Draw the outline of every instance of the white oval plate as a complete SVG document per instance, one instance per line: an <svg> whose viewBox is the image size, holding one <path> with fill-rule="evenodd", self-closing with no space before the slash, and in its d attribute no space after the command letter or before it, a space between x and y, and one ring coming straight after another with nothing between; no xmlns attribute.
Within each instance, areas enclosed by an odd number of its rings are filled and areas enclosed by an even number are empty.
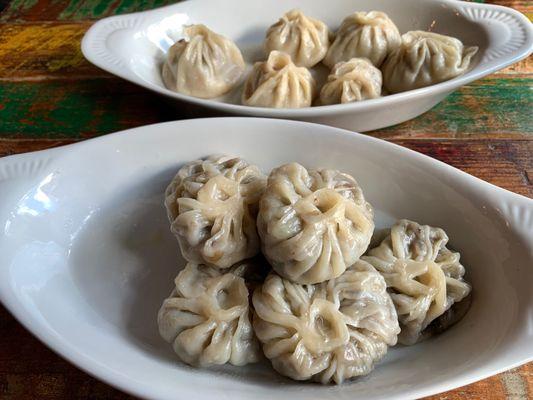
<svg viewBox="0 0 533 400"><path fill-rule="evenodd" d="M457 88L527 57L533 49L533 28L529 20L519 12L505 7L452 0L358 0L328 0L326 6L323 1L317 0L303 2L299 0L269 1L267 5L260 0L190 0L155 10L106 18L93 25L83 38L82 51L88 60L99 67L120 77L168 97L219 113L245 116L287 118L316 122L361 132L397 124L424 113ZM193 23L204 23L212 29L234 40L241 49L249 67L255 61L264 59L261 48L266 29L290 8L300 8L305 12L326 22L331 29L336 29L345 16L355 11L381 10L387 12L403 33L413 29L430 30L459 38L466 44L479 46L480 50L473 61L473 68L463 76L432 86L363 102L299 109L268 109L240 105L240 86L228 95L214 100L202 100L167 90L161 80L161 67L169 47L182 36L182 26Z"/></svg>
<svg viewBox="0 0 533 400"><path fill-rule="evenodd" d="M0 300L37 337L68 360L97 377L134 395L157 399L286 399L412 399L461 386L533 359L533 200L500 189L440 162L393 144L327 126L271 119L225 118L180 121L142 127L55 149L0 159L0 225L4 231L0 239ZM372 374L337 387L290 381L274 373L267 362L242 368L228 367L200 371L181 364L157 333L156 314L162 301L170 291L173 278L182 265L177 243L170 232L163 204L163 191L180 164L213 153L227 153L243 156L266 170L292 160L308 165L338 168L354 175L363 187L367 198L376 209L378 229L401 217L444 228L449 233L452 247L460 251L473 287L473 305L464 319L445 333L410 348L393 348Z"/></svg>

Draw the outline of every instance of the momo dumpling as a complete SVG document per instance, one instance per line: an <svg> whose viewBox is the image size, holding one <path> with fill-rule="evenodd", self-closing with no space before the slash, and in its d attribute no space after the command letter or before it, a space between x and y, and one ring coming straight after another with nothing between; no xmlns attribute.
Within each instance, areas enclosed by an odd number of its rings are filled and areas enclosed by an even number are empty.
<svg viewBox="0 0 533 400"><path fill-rule="evenodd" d="M401 220L391 227L390 233L378 246L370 250L362 259L373 265L385 278L392 299L396 307L401 329L399 341L404 344L413 344L422 339L428 326L446 313L454 304L464 299L471 292L471 287L463 278L465 271L464 267L460 264L460 254L446 249L448 237L442 229L419 224L406 220Z"/></svg>
<svg viewBox="0 0 533 400"><path fill-rule="evenodd" d="M319 63L324 58L329 47L329 31L326 25L320 21L305 15L299 10L291 10L284 15L280 20L269 28L267 32L264 47L267 55L274 50L280 51L289 55L297 66L306 67L311 67Z"/></svg>
<svg viewBox="0 0 533 400"><path fill-rule="evenodd" d="M465 47L460 40L451 37L430 32L418 31L412 31L402 35L402 44L390 54L382 67L384 86L390 93L396 93L428 86L454 78L466 72L470 65L472 57L477 53L478 47Z"/></svg>
<svg viewBox="0 0 533 400"><path fill-rule="evenodd" d="M261 200L257 223L259 234L262 240L263 253L277 273L294 282L305 284L322 282L339 276L365 252L370 241L374 227L372 207L365 200L361 189L353 177L335 170L325 169L309 171L298 163L289 163L273 170L268 179L267 187Z"/></svg>
<svg viewBox="0 0 533 400"><path fill-rule="evenodd" d="M260 354L259 347L253 333L249 303L249 294L244 279L239 275L244 272L243 265L237 266L235 270L224 271L208 266L188 263L175 279L175 286L170 296L164 300L158 314L158 325L160 334L167 342L171 343L174 350L181 360L190 365L203 367L228 363L239 366L258 361Z"/></svg>
<svg viewBox="0 0 533 400"><path fill-rule="evenodd" d="M220 96L230 91L240 80L245 68L245 64L241 52L233 41L213 32L203 25L192 25L184 28L184 33L187 39L182 39L170 47L167 57L163 66L163 80L167 88L180 93L200 98L212 98Z"/></svg>
<svg viewBox="0 0 533 400"><path fill-rule="evenodd" d="M386 285L382 276L369 264L362 261L358 261L338 277L316 285L302 285L288 281L273 273L268 276L263 285L255 290L253 294L254 317L253 326L256 335L263 346L264 354L271 362L276 371L295 380L314 380L324 384L332 382L339 384L352 377L368 374L379 360L386 354L388 347L396 344L399 327L394 305L386 291Z"/></svg>
<svg viewBox="0 0 533 400"><path fill-rule="evenodd" d="M371 62L363 58L354 58L350 60L336 64L328 77L326 84L322 88L320 94L320 105L327 105L343 103L347 103L380 97L382 85L382 76L381 71L374 66Z"/></svg>
<svg viewBox="0 0 533 400"><path fill-rule="evenodd" d="M222 268L227 268L240 261L258 255L260 246L255 223L259 200L266 185L266 177L257 166L251 165L241 158L225 156L211 156L204 160L193 161L180 169L166 190L165 204L171 225L171 230L178 239L183 256L188 261L200 264L206 264Z"/></svg>
<svg viewBox="0 0 533 400"><path fill-rule="evenodd" d="M374 11L368 12L357 12L345 18L335 36L335 38L329 49L323 62L328 68L333 68L338 62L345 61L355 58L368 58L377 68L381 65L389 53L400 45L401 37L398 29L391 19L384 12Z"/></svg>
<svg viewBox="0 0 533 400"><path fill-rule="evenodd" d="M316 83L310 72L306 68L296 66L292 61L289 55L276 51L272 51L269 56L267 61L255 63L254 67L245 84L242 97L243 104L251 106L277 108L299 108L311 106L316 89Z"/></svg>

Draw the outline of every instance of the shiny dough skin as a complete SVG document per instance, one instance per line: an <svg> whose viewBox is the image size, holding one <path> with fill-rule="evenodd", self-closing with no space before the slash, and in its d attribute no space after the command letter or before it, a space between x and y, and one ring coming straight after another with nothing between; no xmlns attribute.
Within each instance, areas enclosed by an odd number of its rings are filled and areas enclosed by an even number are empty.
<svg viewBox="0 0 533 400"><path fill-rule="evenodd" d="M295 380L313 380L326 384L332 382L339 384L352 377L368 374L379 360L386 354L388 347L396 344L399 328L395 309L387 292L384 279L371 265L363 261L359 261L338 277L316 285L302 285L291 282L274 273L269 275L262 286L254 291L253 302L255 313L253 324L254 330L263 347L264 353L278 372Z"/></svg>
<svg viewBox="0 0 533 400"><path fill-rule="evenodd" d="M164 300L158 314L158 325L161 336L172 345L173 349L182 361L191 365L204 367L228 363L239 366L258 361L261 354L251 326L248 290L242 277L246 266L240 265L233 269L224 271L208 266L188 263L184 269L179 273L174 282L175 286L170 296Z"/></svg>
<svg viewBox="0 0 533 400"><path fill-rule="evenodd" d="M419 224L408 220L401 220L391 227L390 234L378 246L370 250L362 259L373 265L384 277L396 308L401 328L399 339L400 343L410 345L415 343L423 337L424 330L433 321L444 314L453 304L461 301L470 293L471 287L463 278L465 271L464 267L460 264L460 254L446 249L448 237L442 229Z"/></svg>
<svg viewBox="0 0 533 400"><path fill-rule="evenodd" d="M165 203L172 231L178 239L183 256L188 261L200 264L206 264L222 268L227 268L240 261L254 256L259 253L260 244L256 229L256 218L259 200L266 184L266 177L257 166L251 165L242 159L228 156L211 156L204 160L198 160L187 164L180 169L166 190Z"/></svg>
<svg viewBox="0 0 533 400"><path fill-rule="evenodd" d="M191 25L184 28L185 39L180 40L170 47L163 67L162 74L165 85L169 89L183 94L206 99L217 97L229 92L240 80L245 68L245 64L241 52L234 42L227 38L215 33L203 25Z"/></svg>
<svg viewBox="0 0 533 400"><path fill-rule="evenodd" d="M357 12L352 14L344 19L323 61L324 64L330 68L339 62L348 60L355 57L360 58L368 58L377 68L381 65L389 53L400 45L401 39L400 34L398 29L391 19L384 13L379 11L372 11L368 12Z"/></svg>
<svg viewBox="0 0 533 400"><path fill-rule="evenodd" d="M361 189L353 177L335 170L323 169L308 171L300 164L290 163L275 169L270 174L265 192L260 202L260 208L257 222L259 234L262 240L262 251L276 272L293 282L305 284L322 282L340 275L366 251L371 238L374 227L372 207L365 200Z"/></svg>
<svg viewBox="0 0 533 400"><path fill-rule="evenodd" d="M469 68L472 58L478 52L478 47L464 46L462 42L455 38L430 32L418 31L411 31L402 35L401 45L390 54L382 67L384 86L391 93L396 93L428 86L454 78L465 73Z"/></svg>
<svg viewBox="0 0 533 400"><path fill-rule="evenodd" d="M343 103L347 103L380 97L382 84L382 75L380 70L373 66L371 62L363 58L354 58L347 61L336 64L328 77L326 84L322 88L320 94L320 105L327 105Z"/></svg>

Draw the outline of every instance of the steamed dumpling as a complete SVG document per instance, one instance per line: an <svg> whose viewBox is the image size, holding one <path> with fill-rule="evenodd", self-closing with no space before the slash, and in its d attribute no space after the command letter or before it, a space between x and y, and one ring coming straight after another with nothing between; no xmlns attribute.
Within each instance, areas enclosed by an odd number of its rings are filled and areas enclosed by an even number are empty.
<svg viewBox="0 0 533 400"><path fill-rule="evenodd" d="M297 67L291 60L290 56L284 53L276 51L272 51L269 56L267 61L255 63L254 67L245 84L242 99L243 104L251 106L277 108L299 108L311 106L315 92L316 84L314 79L309 71L303 67Z"/></svg>
<svg viewBox="0 0 533 400"><path fill-rule="evenodd" d="M323 63L331 68L339 62L349 60L354 57L361 58L368 58L377 68L381 65L389 53L400 45L401 39L399 31L395 24L385 13L377 11L372 11L368 12L357 12L345 18L336 34L335 38L329 49Z"/></svg>
<svg viewBox="0 0 533 400"><path fill-rule="evenodd" d="M460 40L451 37L430 32L418 31L412 31L402 35L402 44L389 55L382 68L385 88L391 93L396 93L428 86L448 80L463 74L469 68L472 57L477 53L478 47L465 47Z"/></svg>
<svg viewBox="0 0 533 400"><path fill-rule="evenodd" d="M254 291L253 304L255 311L253 327L258 339L262 342L264 353L278 372L295 380L314 380L325 384L331 382L339 384L352 377L368 374L379 360L386 354L388 347L396 344L399 327L394 306L386 290L385 281L371 265L363 261L359 261L338 277L316 285L302 285L290 282L273 273L269 275L262 286Z"/></svg>
<svg viewBox="0 0 533 400"><path fill-rule="evenodd" d="M252 257L258 253L260 245L255 223L259 200L266 184L266 177L257 166L250 165L243 159L225 156L211 156L204 160L193 161L180 169L167 189L165 203L172 231L178 239L183 256L188 261L200 264L206 264L222 268L227 268L240 261Z"/></svg>
<svg viewBox="0 0 533 400"><path fill-rule="evenodd" d="M328 77L327 82L322 88L320 94L320 105L326 105L353 102L380 97L382 84L382 75L380 70L375 67L371 62L363 58L354 58L348 61L337 63Z"/></svg>
<svg viewBox="0 0 533 400"><path fill-rule="evenodd" d="M250 318L249 295L244 279L240 276L246 270L246 265L241 265L230 271L225 271L209 266L188 263L175 279L175 287L169 297L165 299L158 314L158 325L161 336L172 345L173 349L182 361L191 365L203 367L228 363L239 366L254 362L259 359L260 351L254 336Z"/></svg>
<svg viewBox="0 0 533 400"><path fill-rule="evenodd" d="M361 189L353 177L335 170L323 169L308 172L301 164L289 163L273 170L268 179L268 184L260 203L260 209L257 222L259 234L262 240L263 252L275 271L282 276L294 282L305 284L322 282L339 276L365 252L370 241L374 227L372 208L365 200Z"/></svg>
<svg viewBox="0 0 533 400"><path fill-rule="evenodd" d="M373 265L384 277L396 308L401 327L400 342L404 344L413 344L421 339L426 328L434 321L445 314L454 304L464 299L471 291L470 285L462 279L466 270L460 263L460 254L446 249L448 237L442 229L419 224L406 220L400 220L390 229L390 235L385 238L378 247L371 249L363 259Z"/></svg>
<svg viewBox="0 0 533 400"><path fill-rule="evenodd" d="M241 52L233 41L213 32L203 25L192 25L184 28L184 33L187 39L182 39L170 47L166 60L163 66L163 80L167 88L188 95L200 98L212 98L220 96L231 90L239 81L244 71L245 65Z"/></svg>
<svg viewBox="0 0 533 400"><path fill-rule="evenodd" d="M264 47L267 55L274 50L281 51L289 55L297 66L307 67L311 67L319 63L325 56L329 46L329 32L327 26L322 22L313 18L305 16L300 10L291 10L284 15L280 20L269 28L267 32Z"/></svg>

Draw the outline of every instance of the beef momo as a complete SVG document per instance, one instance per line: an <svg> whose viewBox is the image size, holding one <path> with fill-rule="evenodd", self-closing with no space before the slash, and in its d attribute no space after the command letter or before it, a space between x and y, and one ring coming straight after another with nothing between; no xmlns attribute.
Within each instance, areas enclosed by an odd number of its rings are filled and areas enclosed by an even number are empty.
<svg viewBox="0 0 533 400"><path fill-rule="evenodd" d="M391 228L390 233L378 246L370 250L367 255L361 258L373 265L384 277L396 308L401 327L400 342L404 344L413 344L423 338L426 328L434 321L445 314L454 304L464 299L471 292L471 287L463 278L465 271L464 267L460 264L460 254L445 248L449 238L442 229L419 224L406 220L400 220Z"/></svg>
<svg viewBox="0 0 533 400"><path fill-rule="evenodd" d="M270 174L267 187L261 200L257 224L262 243L263 252L275 271L293 282L305 284L322 282L339 276L365 252L370 241L374 227L372 208L365 200L361 189L353 177L335 170L321 169L314 171L307 171L301 164L291 163L275 169Z"/></svg>
<svg viewBox="0 0 533 400"><path fill-rule="evenodd" d="M319 63L325 56L329 46L329 31L326 25L320 21L305 15L299 10L291 10L284 15L278 22L270 27L267 32L264 47L267 55L274 50L281 51L289 55L297 66L307 67L311 67Z"/></svg>
<svg viewBox="0 0 533 400"><path fill-rule="evenodd" d="M477 53L478 48L465 46L461 41L455 38L430 32L418 31L412 31L402 35L401 45L391 53L382 67L384 86L391 94L419 88L442 82L464 74L469 67L473 56Z"/></svg>
<svg viewBox="0 0 533 400"><path fill-rule="evenodd" d="M258 339L262 342L264 353L278 372L295 380L314 380L325 384L331 382L339 384L352 377L368 374L379 360L386 354L388 347L396 344L399 327L394 306L386 290L385 281L371 265L363 261L359 261L338 277L316 285L302 285L288 281L273 273L268 276L262 287L255 290L253 296L253 303L255 311L253 326Z"/></svg>
<svg viewBox="0 0 533 400"><path fill-rule="evenodd" d="M158 314L158 325L161 336L172 345L173 349L182 361L191 365L203 367L228 363L239 366L258 361L260 355L260 351L251 326L248 289L243 278L239 275L245 272L242 265L233 270L224 271L208 266L188 263L175 279L175 286L171 294L163 303Z"/></svg>
<svg viewBox="0 0 533 400"><path fill-rule="evenodd" d="M320 105L326 105L353 102L380 97L382 84L382 75L380 70L375 67L367 59L359 58L354 58L348 61L336 64L328 77L326 84L322 88L320 94Z"/></svg>
<svg viewBox="0 0 533 400"><path fill-rule="evenodd" d="M345 18L335 36L335 38L329 49L323 62L328 68L333 68L338 62L350 60L352 58L368 58L376 67L380 66L390 52L399 46L401 41L399 30L393 22L385 13L377 11L371 11L369 12L357 12Z"/></svg>
<svg viewBox="0 0 533 400"><path fill-rule="evenodd" d="M252 71L246 81L243 92L242 99L243 104L251 106L277 108L299 108L311 106L316 89L316 83L310 72L306 68L296 66L292 61L289 55L276 51L272 51L269 56L267 61L255 63Z"/></svg>
<svg viewBox="0 0 533 400"><path fill-rule="evenodd" d="M203 25L192 25L184 28L185 39L180 40L170 47L162 72L164 82L167 88L188 95L200 98L212 98L220 96L231 90L239 81L244 71L245 65L241 52L233 41L215 33Z"/></svg>
<svg viewBox="0 0 533 400"><path fill-rule="evenodd" d="M188 261L200 264L206 264L222 268L227 268L240 261L258 255L260 245L255 223L259 200L266 184L266 176L256 167L239 158L224 156L211 156L204 160L193 161L180 169L166 190L165 203L172 231L178 239L183 256Z"/></svg>

